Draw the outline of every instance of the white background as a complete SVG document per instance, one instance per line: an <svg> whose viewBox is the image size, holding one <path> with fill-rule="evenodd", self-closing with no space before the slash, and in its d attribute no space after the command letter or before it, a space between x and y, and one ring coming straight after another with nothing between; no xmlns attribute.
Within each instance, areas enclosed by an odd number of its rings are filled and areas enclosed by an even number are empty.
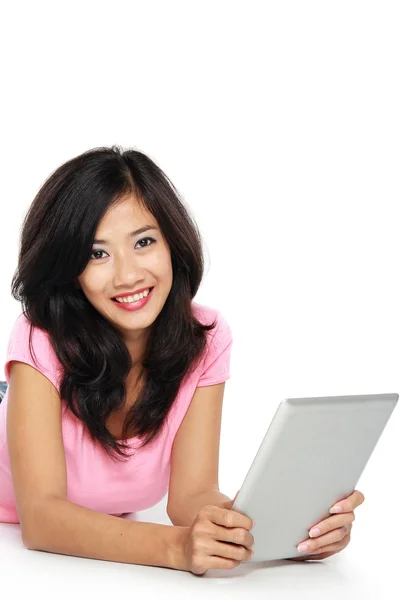
<svg viewBox="0 0 400 600"><path fill-rule="evenodd" d="M206 265L205 278L195 300L219 309L228 321L234 335L230 378L225 390L220 459L220 490L233 498L243 480L280 401L285 397L390 392L400 391L398 238L400 106L400 9L397 1L299 1L105 2L41 2L9 4L1 9L0 48L2 58L1 129L2 194L1 201L0 360L3 369L9 332L22 307L10 295L23 217L43 181L63 162L92 147L116 144L144 151L167 173L190 207L203 236ZM400 417L397 407L357 486L367 498L356 514L351 543L342 554L323 561L324 569L353 561L348 577L352 598L357 597L356 579L364 569L370 592L379 581L384 598L396 597L399 526L398 458ZM288 568L312 569L312 565L291 563ZM263 581L263 594L267 594L270 574ZM276 589L285 592L286 574ZM305 583L304 594L314 597Z"/></svg>

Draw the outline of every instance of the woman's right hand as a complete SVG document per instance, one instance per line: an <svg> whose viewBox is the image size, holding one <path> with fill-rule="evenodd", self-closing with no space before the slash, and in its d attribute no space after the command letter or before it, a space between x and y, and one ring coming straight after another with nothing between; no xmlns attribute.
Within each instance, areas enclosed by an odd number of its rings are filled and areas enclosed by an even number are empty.
<svg viewBox="0 0 400 600"><path fill-rule="evenodd" d="M197 575L202 575L209 569L231 569L239 565L242 561L251 559L252 553L251 548L254 542L254 538L249 532L253 525L252 520L245 515L229 509L235 500L225 504L226 508L210 505L202 507L191 526L184 529L180 541L180 548L183 559L183 570L189 571Z"/></svg>

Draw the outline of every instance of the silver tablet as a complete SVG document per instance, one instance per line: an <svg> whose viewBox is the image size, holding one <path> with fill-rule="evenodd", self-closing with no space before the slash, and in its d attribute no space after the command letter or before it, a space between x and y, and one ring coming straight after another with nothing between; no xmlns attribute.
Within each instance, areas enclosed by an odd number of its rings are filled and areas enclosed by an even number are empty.
<svg viewBox="0 0 400 600"><path fill-rule="evenodd" d="M330 516L329 508L352 493L394 409L399 397L397 393L301 398L286 399L280 403L234 503L232 509L245 514L255 521L255 527L250 531L254 537L253 556L248 562L310 556L297 550L298 544L309 537L309 530L318 522Z"/></svg>

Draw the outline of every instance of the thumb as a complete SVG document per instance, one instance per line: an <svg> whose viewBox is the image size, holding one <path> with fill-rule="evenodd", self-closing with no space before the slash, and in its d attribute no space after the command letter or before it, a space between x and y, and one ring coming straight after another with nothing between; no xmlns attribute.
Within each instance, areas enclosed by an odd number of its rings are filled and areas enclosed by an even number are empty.
<svg viewBox="0 0 400 600"><path fill-rule="evenodd" d="M237 492L233 500L226 501L224 504L224 508L229 509L231 509L234 503L239 492Z"/></svg>

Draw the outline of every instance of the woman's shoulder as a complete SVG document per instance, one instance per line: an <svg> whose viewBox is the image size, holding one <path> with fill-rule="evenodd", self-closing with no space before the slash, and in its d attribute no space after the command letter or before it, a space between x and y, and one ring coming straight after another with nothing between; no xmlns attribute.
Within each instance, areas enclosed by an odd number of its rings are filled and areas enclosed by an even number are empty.
<svg viewBox="0 0 400 600"><path fill-rule="evenodd" d="M216 320L215 328L210 331L203 361L200 371L200 376L196 386L214 385L230 378L230 357L233 338L231 329L226 319L220 310L201 304L192 302L194 314L198 320L204 324L210 324Z"/></svg>
<svg viewBox="0 0 400 600"><path fill-rule="evenodd" d="M203 324L211 324L215 319L219 323L225 320L220 310L210 306L193 301L192 302L192 310L195 317Z"/></svg>
<svg viewBox="0 0 400 600"><path fill-rule="evenodd" d="M9 382L10 368L10 364L12 360L16 360L27 363L39 370L48 377L58 389L60 381L62 368L52 345L48 332L38 327L32 325L31 347L29 338L30 336L31 323L23 312L16 319L11 329L8 344L6 362L4 369L7 382ZM30 352L32 347L33 355Z"/></svg>
<svg viewBox="0 0 400 600"><path fill-rule="evenodd" d="M21 313L16 319L11 329L9 340L9 345L8 350L10 351L20 347L24 349L29 349L26 345L27 341L29 345L30 330L32 330L32 344L35 350L38 349L39 351L43 348L47 351L52 351L52 346L48 332L36 326L32 325L30 321L24 313Z"/></svg>
<svg viewBox="0 0 400 600"><path fill-rule="evenodd" d="M24 312L22 312L16 318L11 329L10 338L10 343L13 343L20 338L25 338L29 336L29 332L31 325L31 323ZM32 325L32 335L39 336L47 335L47 333L38 327Z"/></svg>
<svg viewBox="0 0 400 600"><path fill-rule="evenodd" d="M229 324L225 316L222 311L216 308L212 307L192 301L192 310L195 317L203 324L210 324L216 321L215 327L210 331L211 337L216 338L224 337L232 338L232 332Z"/></svg>

